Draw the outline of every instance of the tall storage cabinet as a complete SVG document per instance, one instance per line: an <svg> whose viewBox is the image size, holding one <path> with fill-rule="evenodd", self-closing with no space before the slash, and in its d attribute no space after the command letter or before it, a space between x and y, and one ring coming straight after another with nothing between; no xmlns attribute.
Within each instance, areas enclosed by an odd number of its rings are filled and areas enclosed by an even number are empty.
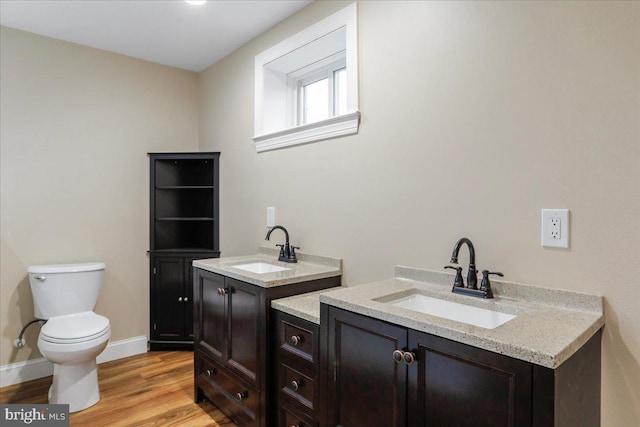
<svg viewBox="0 0 640 427"><path fill-rule="evenodd" d="M150 350L170 348L191 348L193 344L193 315L192 260L219 257L219 223L218 219L219 205L219 152L214 152L200 153L149 153L150 165L150 326L151 333Z"/></svg>

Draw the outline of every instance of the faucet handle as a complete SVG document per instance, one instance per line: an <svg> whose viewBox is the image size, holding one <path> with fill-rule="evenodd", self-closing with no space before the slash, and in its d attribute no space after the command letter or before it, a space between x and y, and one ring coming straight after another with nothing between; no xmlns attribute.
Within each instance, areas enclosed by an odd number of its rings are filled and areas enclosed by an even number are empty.
<svg viewBox="0 0 640 427"><path fill-rule="evenodd" d="M298 247L291 245L290 249L290 259L293 260L297 261L297 259L295 251L296 249L300 249L300 247Z"/></svg>
<svg viewBox="0 0 640 427"><path fill-rule="evenodd" d="M280 248L280 252L279 257L282 258L285 256L284 246L286 246L283 244L276 244L275 246L281 247Z"/></svg>
<svg viewBox="0 0 640 427"><path fill-rule="evenodd" d="M451 269L456 270L456 275L454 281L454 287L464 287L464 283L461 272L462 272L462 267L458 266L457 267L453 266L446 266L443 268L447 269Z"/></svg>
<svg viewBox="0 0 640 427"><path fill-rule="evenodd" d="M482 274L483 276L480 287L480 291L482 291L486 293L488 298L492 298L493 296L491 285L489 278L489 275L496 275L502 277L504 277L503 273L499 272L491 272L487 270L482 270Z"/></svg>

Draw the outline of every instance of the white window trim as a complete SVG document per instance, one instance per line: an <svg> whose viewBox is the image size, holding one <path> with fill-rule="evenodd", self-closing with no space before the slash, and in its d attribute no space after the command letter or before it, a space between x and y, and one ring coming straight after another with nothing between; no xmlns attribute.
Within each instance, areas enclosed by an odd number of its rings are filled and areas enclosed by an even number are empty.
<svg viewBox="0 0 640 427"><path fill-rule="evenodd" d="M270 150L357 133L360 121L360 114L358 110L357 18L357 3L349 6L276 45L256 56L255 61L255 92L254 141L257 152ZM347 113L342 115L313 123L296 126L274 132L264 133L263 111L264 105L264 69L267 64L297 49L342 27L346 28L346 57L345 61L347 69Z"/></svg>

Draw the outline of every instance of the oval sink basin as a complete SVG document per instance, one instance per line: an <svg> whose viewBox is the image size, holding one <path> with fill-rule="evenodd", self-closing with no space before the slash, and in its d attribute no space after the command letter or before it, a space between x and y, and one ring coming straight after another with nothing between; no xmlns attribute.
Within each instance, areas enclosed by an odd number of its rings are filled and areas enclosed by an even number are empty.
<svg viewBox="0 0 640 427"><path fill-rule="evenodd" d="M517 316L495 311L430 297L416 293L391 300L385 302L391 305L427 314L472 325L482 327L488 329L493 329L513 319Z"/></svg>
<svg viewBox="0 0 640 427"><path fill-rule="evenodd" d="M262 274L278 272L290 270L291 269L287 268L267 263L260 262L251 263L238 265L234 265L233 267L253 273L258 274Z"/></svg>

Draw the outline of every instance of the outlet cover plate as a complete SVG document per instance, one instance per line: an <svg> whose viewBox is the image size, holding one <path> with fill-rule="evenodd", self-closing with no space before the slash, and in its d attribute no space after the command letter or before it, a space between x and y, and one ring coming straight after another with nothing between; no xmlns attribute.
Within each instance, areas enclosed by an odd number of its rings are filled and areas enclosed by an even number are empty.
<svg viewBox="0 0 640 427"><path fill-rule="evenodd" d="M548 247L569 248L569 209L542 209L541 218L541 246Z"/></svg>

